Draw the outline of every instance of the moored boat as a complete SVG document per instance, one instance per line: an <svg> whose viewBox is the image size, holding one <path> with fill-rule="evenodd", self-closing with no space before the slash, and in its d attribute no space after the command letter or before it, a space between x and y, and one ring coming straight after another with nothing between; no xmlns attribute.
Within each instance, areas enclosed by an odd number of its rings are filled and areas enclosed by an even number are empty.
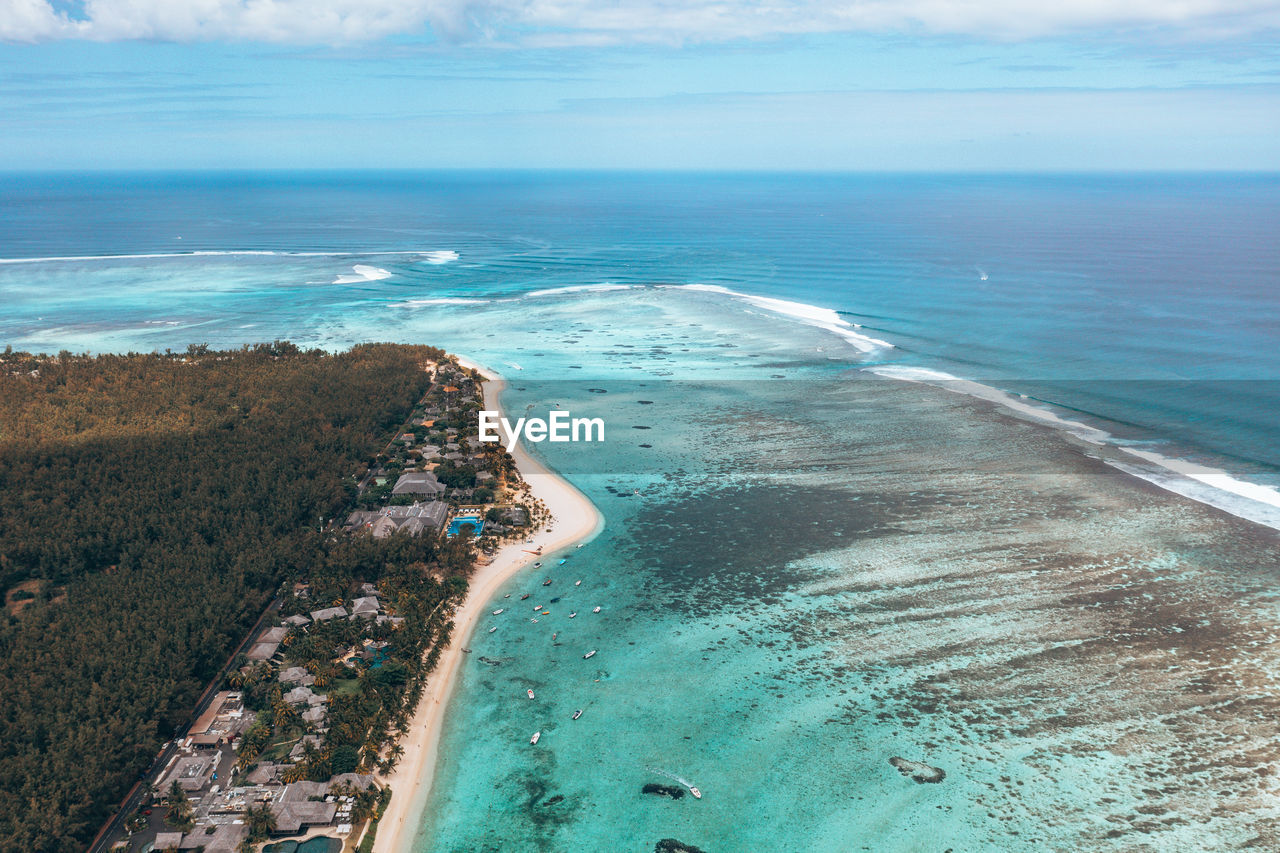
<svg viewBox="0 0 1280 853"><path fill-rule="evenodd" d="M535 695L533 689L527 689L526 693L529 700L535 699Z"/></svg>
<svg viewBox="0 0 1280 853"><path fill-rule="evenodd" d="M543 581L542 585L545 586L549 586L552 582L552 578L548 578Z"/></svg>
<svg viewBox="0 0 1280 853"><path fill-rule="evenodd" d="M601 608L600 606L596 606L592 611L593 613L597 613L601 612Z"/></svg>
<svg viewBox="0 0 1280 853"><path fill-rule="evenodd" d="M584 655L584 659L588 659L594 656L598 651L593 649Z"/></svg>
<svg viewBox="0 0 1280 853"><path fill-rule="evenodd" d="M494 610L492 615L498 615L502 613L504 609L503 608L499 608L499 609Z"/></svg>
<svg viewBox="0 0 1280 853"><path fill-rule="evenodd" d="M531 737L530 742L531 744L536 745L540 739L541 733L540 731L534 733Z"/></svg>
<svg viewBox="0 0 1280 853"><path fill-rule="evenodd" d="M577 613L576 611L569 613L569 618L573 618L576 617Z"/></svg>
<svg viewBox="0 0 1280 853"><path fill-rule="evenodd" d="M528 599L531 595L530 593L526 593L521 596L520 600L524 600Z"/></svg>
<svg viewBox="0 0 1280 853"><path fill-rule="evenodd" d="M496 626L489 628L489 633L492 633L496 631Z"/></svg>
<svg viewBox="0 0 1280 853"><path fill-rule="evenodd" d="M576 586L580 586L582 582L581 580L577 580L574 585Z"/></svg>

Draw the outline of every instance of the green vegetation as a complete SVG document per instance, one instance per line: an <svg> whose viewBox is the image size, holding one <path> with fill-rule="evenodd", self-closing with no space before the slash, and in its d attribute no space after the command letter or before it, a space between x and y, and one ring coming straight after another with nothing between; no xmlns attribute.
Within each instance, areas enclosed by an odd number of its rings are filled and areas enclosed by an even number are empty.
<svg viewBox="0 0 1280 853"><path fill-rule="evenodd" d="M354 493L353 481L430 386L421 365L444 354L431 348L368 344L336 356L280 343L224 353L194 347L185 354L47 358L7 352L0 358L0 519L0 582L6 592L33 581L49 591L0 616L0 745L0 849L56 853L82 849L167 740L185 723L204 685L213 679L286 578L310 576L318 587L386 577L406 612L435 606L462 579L470 552L436 555L430 542L382 546L337 543L319 527L344 509ZM361 678L358 714L391 725L421 676L413 669L402 684L395 675ZM329 758L349 763L348 745L359 750L370 743L370 726L333 736ZM397 642L407 656L442 625L424 620L419 637ZM420 571L427 564L437 566L437 577Z"/></svg>
<svg viewBox="0 0 1280 853"><path fill-rule="evenodd" d="M371 853L375 841L380 819L390 801L392 794L392 789L388 786L381 791L371 814L372 818L356 853Z"/></svg>
<svg viewBox="0 0 1280 853"><path fill-rule="evenodd" d="M367 536L340 536L325 542L314 556L302 597L291 592L282 600L281 615L303 614L332 602L345 600L361 583L376 583L388 610L404 621L377 623L368 619L336 618L308 625L304 631L291 631L284 648L285 666L300 666L314 677L313 690L327 694L327 731L319 744L305 742L303 759L286 773L285 781L326 781L334 774L391 769L402 752L395 739L406 727L429 674L452 627L452 605L462 600L474 556L469 542L398 534L380 541ZM243 691L246 705L257 712L257 722L245 735L237 761L245 771L264 759L281 760L306 733L296 708L284 701L284 691L273 665L248 665L231 674L230 685ZM357 653L366 651L373 657L367 661Z"/></svg>
<svg viewBox="0 0 1280 853"><path fill-rule="evenodd" d="M167 793L167 808L165 816L165 820L172 828L184 832L190 831L194 824L194 818L193 809L187 797L185 792L175 779Z"/></svg>

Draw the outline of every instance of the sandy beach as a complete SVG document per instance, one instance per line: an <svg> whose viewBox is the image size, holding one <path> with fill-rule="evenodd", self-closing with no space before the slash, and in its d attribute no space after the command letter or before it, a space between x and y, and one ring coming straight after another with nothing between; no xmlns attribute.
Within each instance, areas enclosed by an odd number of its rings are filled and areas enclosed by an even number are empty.
<svg viewBox="0 0 1280 853"><path fill-rule="evenodd" d="M477 565L467 596L457 612L452 639L428 681L408 732L400 742L405 751L395 771L380 781L393 787L394 795L380 823L373 850L377 853L401 853L410 849L418 827L418 819L430 794L443 720L463 656L461 649L467 646L477 620L504 582L540 557L528 552L541 549L543 556L592 536L602 526L603 518L593 504L574 487L528 455L519 444L512 450L519 470L535 498L542 501L552 516L552 522L530 537L502 546L487 565ZM504 381L491 371L459 357L460 365L478 370L486 377L485 398L487 406L498 408Z"/></svg>

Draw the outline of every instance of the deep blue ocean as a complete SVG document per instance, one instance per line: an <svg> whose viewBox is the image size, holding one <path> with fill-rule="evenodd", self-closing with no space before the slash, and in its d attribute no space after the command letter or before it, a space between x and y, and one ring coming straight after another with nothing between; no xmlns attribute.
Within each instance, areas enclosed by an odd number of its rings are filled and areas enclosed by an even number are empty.
<svg viewBox="0 0 1280 853"><path fill-rule="evenodd" d="M1265 772L1280 740L1280 549L1280 240L1280 177L1269 175L1004 176L501 173L275 173L0 176L0 344L33 351L143 351L283 339L325 348L383 339L443 345L506 375L510 410L561 404L606 418L610 439L603 448L535 447L599 506L607 521L598 539L569 556L584 600L604 605L596 621L505 624L477 635L448 718L436 783L415 850L649 850L663 836L720 850L1212 850L1280 840L1280 801ZM691 778L707 795L696 803L640 795L642 783ZM917 784L896 771L891 756L945 768L943 784ZM526 748L532 730L545 732L536 754ZM579 647L601 649L586 668Z"/></svg>

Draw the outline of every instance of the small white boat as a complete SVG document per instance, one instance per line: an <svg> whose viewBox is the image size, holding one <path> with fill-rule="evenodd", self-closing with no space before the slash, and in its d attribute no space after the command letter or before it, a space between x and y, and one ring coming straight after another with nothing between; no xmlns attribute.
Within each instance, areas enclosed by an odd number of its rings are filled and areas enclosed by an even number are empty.
<svg viewBox="0 0 1280 853"><path fill-rule="evenodd" d="M576 546L577 548L581 548L584 547L585 543L581 543Z"/></svg>
<svg viewBox="0 0 1280 853"><path fill-rule="evenodd" d="M583 711L578 708L572 716L572 720L577 720L582 715Z"/></svg>
<svg viewBox="0 0 1280 853"><path fill-rule="evenodd" d="M527 689L527 695L528 699L533 700L535 697L534 691L531 689Z"/></svg>
<svg viewBox="0 0 1280 853"><path fill-rule="evenodd" d="M580 586L582 582L581 580L577 580L574 585L576 586Z"/></svg>
<svg viewBox="0 0 1280 853"><path fill-rule="evenodd" d="M597 652L597 650L592 650L584 655L584 659L588 659L594 656Z"/></svg>
<svg viewBox="0 0 1280 853"><path fill-rule="evenodd" d="M572 618L576 617L577 613L576 611L570 613L568 618Z"/></svg>
<svg viewBox="0 0 1280 853"><path fill-rule="evenodd" d="M489 633L492 633L496 631L496 626L489 628Z"/></svg>
<svg viewBox="0 0 1280 853"><path fill-rule="evenodd" d="M700 799L703 797L699 789L695 786L690 785L689 788L690 792L695 798Z"/></svg>
<svg viewBox="0 0 1280 853"><path fill-rule="evenodd" d="M507 594L503 597L508 599L512 596L509 594Z"/></svg>
<svg viewBox="0 0 1280 853"><path fill-rule="evenodd" d="M601 612L601 608L600 606L596 606L592 611L593 613L597 613Z"/></svg>
<svg viewBox="0 0 1280 853"><path fill-rule="evenodd" d="M533 734L530 740L530 744L536 745L540 738L542 732L538 731Z"/></svg>
<svg viewBox="0 0 1280 853"><path fill-rule="evenodd" d="M542 610L543 606L539 604L534 606L533 609L535 611Z"/></svg>
<svg viewBox="0 0 1280 853"><path fill-rule="evenodd" d="M501 608L494 610L492 615L498 615L504 612L504 608Z"/></svg>

